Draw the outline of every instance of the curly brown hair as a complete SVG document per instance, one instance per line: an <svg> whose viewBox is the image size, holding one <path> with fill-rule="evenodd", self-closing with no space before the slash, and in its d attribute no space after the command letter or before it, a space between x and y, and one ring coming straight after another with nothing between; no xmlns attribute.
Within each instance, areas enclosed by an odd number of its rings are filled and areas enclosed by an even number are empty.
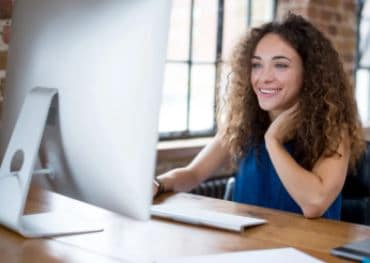
<svg viewBox="0 0 370 263"><path fill-rule="evenodd" d="M311 170L321 156L329 157L338 154L337 150L343 138L343 134L348 134L351 152L350 167L354 167L356 160L358 160L364 149L363 133L354 97L354 91L345 73L338 54L328 39L309 22L300 16L291 13L281 22L273 22L267 23L257 28L253 28L240 42L236 47L231 60L231 77L230 84L226 93L226 103L221 112L225 118L223 124L219 123L220 131L236 163L249 149L263 142L265 133L271 122L267 112L260 108L250 80L251 70L251 59L258 43L266 34L271 33L277 34L294 48L302 59L304 71L302 87L298 98L297 123L294 148L295 154L301 161L304 168Z"/></svg>

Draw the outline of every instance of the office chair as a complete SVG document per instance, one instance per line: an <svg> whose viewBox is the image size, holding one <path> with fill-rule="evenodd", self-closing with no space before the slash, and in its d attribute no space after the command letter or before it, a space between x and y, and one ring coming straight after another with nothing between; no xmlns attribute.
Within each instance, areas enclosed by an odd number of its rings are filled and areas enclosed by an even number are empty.
<svg viewBox="0 0 370 263"><path fill-rule="evenodd" d="M366 143L366 150L364 155L358 162L354 170L349 172L346 179L342 193L343 199L342 208L342 212L341 216L343 221L347 221L355 223L370 225L370 143L368 140Z"/></svg>
<svg viewBox="0 0 370 263"><path fill-rule="evenodd" d="M229 187L229 190L227 189L229 180L231 178L229 174L224 176L220 176L216 178L210 179L202 183L198 186L192 190L191 189L190 193L221 199L225 199L225 193L226 191L230 191L234 188ZM227 200L231 200L231 196L230 195L230 199Z"/></svg>

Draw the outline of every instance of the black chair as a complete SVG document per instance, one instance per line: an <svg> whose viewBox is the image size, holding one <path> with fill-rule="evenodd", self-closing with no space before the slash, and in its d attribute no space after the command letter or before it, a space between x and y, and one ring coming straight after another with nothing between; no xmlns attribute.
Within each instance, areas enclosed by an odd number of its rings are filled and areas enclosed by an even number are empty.
<svg viewBox="0 0 370 263"><path fill-rule="evenodd" d="M234 177L226 176L221 176L216 178L212 178L202 183L195 188L190 191L190 193L221 199L224 199L224 193L228 191L227 187L228 183L228 180Z"/></svg>
<svg viewBox="0 0 370 263"><path fill-rule="evenodd" d="M343 197L342 212L341 216L342 220L355 223L370 225L370 142L366 142L366 150L364 155L358 162L354 171L350 172L347 177L342 193L343 193Z"/></svg>

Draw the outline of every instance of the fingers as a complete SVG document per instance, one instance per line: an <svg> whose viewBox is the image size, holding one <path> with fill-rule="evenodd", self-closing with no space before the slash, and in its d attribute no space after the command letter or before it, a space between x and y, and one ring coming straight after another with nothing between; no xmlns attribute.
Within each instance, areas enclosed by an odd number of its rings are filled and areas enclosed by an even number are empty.
<svg viewBox="0 0 370 263"><path fill-rule="evenodd" d="M298 110L299 106L298 102L296 103L292 106L283 112L284 113L291 115L292 114L296 113Z"/></svg>
<svg viewBox="0 0 370 263"><path fill-rule="evenodd" d="M154 197L156 196L159 189L158 185L154 182L153 182L152 186L153 188L153 192L152 190L153 194L153 198Z"/></svg>

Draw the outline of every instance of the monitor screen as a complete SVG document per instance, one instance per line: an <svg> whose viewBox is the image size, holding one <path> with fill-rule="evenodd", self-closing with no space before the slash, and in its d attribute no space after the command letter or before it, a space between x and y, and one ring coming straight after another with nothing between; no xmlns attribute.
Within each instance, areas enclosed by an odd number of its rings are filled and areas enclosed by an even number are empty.
<svg viewBox="0 0 370 263"><path fill-rule="evenodd" d="M33 180L42 185L61 193L137 219L148 219L152 195L152 180L154 176L156 148L158 136L158 121L170 10L170 2L165 0L17 0L14 7L8 57L5 97L1 131L1 152L3 157L27 93L35 87L45 87L57 89L58 106L56 117L53 125L46 128L40 149L40 159L35 164L37 168L49 168L48 174L33 176ZM39 114L36 110L32 114Z"/></svg>

